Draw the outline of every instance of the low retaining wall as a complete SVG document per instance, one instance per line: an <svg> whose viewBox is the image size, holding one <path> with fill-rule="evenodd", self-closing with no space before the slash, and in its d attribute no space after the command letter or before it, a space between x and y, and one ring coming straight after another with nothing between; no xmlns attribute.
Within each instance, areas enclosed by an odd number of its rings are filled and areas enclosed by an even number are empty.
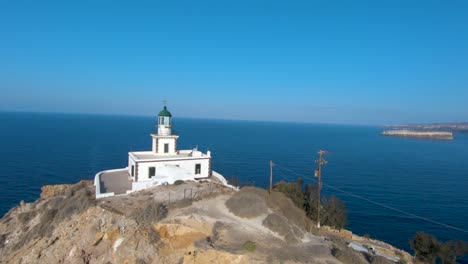
<svg viewBox="0 0 468 264"><path fill-rule="evenodd" d="M101 194L100 178L103 173L113 172L117 171L128 170L128 168L123 168L119 169L115 169L102 171L96 174L94 180L95 191L96 195L96 199L113 196L116 194L114 192L102 193Z"/></svg>

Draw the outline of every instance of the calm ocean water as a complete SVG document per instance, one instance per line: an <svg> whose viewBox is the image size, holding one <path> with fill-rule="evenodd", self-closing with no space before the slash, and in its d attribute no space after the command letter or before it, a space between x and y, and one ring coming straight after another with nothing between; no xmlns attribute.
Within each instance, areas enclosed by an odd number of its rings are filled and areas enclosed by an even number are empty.
<svg viewBox="0 0 468 264"><path fill-rule="evenodd" d="M180 135L178 148L191 148L197 146L201 151L211 150L213 157L213 169L228 177L236 176L245 181L255 181L256 186L266 186L269 175L269 159L281 166L312 178L317 149L326 149L332 153L326 157L329 162L324 168L324 183L337 187L377 202L457 227L468 230L468 135L456 135L455 141L443 141L397 138L380 136L380 127L360 126L212 120L175 118L175 129ZM41 186L46 184L73 183L83 179L92 179L97 172L106 169L126 167L127 152L133 150L147 150L151 148L150 133L155 130L156 117L140 117L54 114L0 113L0 216L23 200L30 202L38 198ZM424 231L436 235L439 240L458 239L468 241L468 234L416 219L334 191L325 187L325 194L334 194L345 201L349 210L349 229L358 234L368 234L372 237L386 241L398 247L409 250L408 242L417 231ZM297 178L296 174L275 169L274 180Z"/></svg>

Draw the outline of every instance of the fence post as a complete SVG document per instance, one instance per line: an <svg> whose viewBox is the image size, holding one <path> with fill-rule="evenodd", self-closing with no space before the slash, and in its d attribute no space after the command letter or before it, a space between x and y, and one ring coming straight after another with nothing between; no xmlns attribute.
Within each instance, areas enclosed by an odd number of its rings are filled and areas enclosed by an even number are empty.
<svg viewBox="0 0 468 264"><path fill-rule="evenodd" d="M168 198L169 196L168 200L169 206L171 204L170 197L170 191L167 193L169 194Z"/></svg>

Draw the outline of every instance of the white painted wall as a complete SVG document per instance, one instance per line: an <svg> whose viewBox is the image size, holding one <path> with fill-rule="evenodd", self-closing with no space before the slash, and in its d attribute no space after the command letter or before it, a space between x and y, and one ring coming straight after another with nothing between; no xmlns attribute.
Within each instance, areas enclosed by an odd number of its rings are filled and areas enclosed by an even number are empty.
<svg viewBox="0 0 468 264"><path fill-rule="evenodd" d="M135 177L136 171L137 170L135 161L130 157L130 156L129 154L128 165L128 174L131 175L132 175L131 170L132 170L132 166L135 166L135 174L131 177L133 178Z"/></svg>
<svg viewBox="0 0 468 264"><path fill-rule="evenodd" d="M152 150L159 155L172 155L176 154L177 148L176 150L176 145L177 137L163 137L153 136L153 144ZM169 151L168 153L164 153L164 144L169 144Z"/></svg>
<svg viewBox="0 0 468 264"><path fill-rule="evenodd" d="M166 161L144 162L138 162L138 181L146 181L150 180L149 175L149 167L156 167L156 179L158 175L158 167L166 166L165 164L175 165L179 165L179 167L192 174L197 178L203 178L209 176L209 168L210 158L206 158L200 159L177 160L171 161ZM195 174L195 164L201 164L201 173L196 175Z"/></svg>
<svg viewBox="0 0 468 264"><path fill-rule="evenodd" d="M169 125L158 125L158 135L163 135L168 136L166 135L171 135L171 126Z"/></svg>

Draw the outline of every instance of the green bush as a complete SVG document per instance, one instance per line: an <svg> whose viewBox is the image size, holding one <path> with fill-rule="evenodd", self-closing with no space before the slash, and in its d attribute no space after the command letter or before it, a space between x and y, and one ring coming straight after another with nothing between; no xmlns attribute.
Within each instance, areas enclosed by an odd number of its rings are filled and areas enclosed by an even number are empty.
<svg viewBox="0 0 468 264"><path fill-rule="evenodd" d="M274 191L283 193L293 201L296 206L306 211L306 215L312 220L316 222L317 218L318 205L317 198L317 186L313 184L306 185L304 193L302 190L302 179L300 178L294 182L289 183L282 181L274 185ZM324 197L321 201L321 224L340 229L344 228L347 224L347 211L345 203L341 200L334 196L328 198Z"/></svg>
<svg viewBox="0 0 468 264"><path fill-rule="evenodd" d="M307 184L305 188L304 197L305 198L304 205L304 210L305 210L308 217L313 220L316 221L317 217L317 185L311 184Z"/></svg>
<svg viewBox="0 0 468 264"><path fill-rule="evenodd" d="M298 181L297 182L287 183L288 182L281 181L273 186L273 191L280 192L284 194L292 200L297 207L302 208L304 207L304 195L302 191L302 179L298 179Z"/></svg>
<svg viewBox="0 0 468 264"><path fill-rule="evenodd" d="M451 240L439 246L439 250L438 255L441 260L443 264L455 264L456 262L457 257L462 256L464 256L468 254L468 243L458 240Z"/></svg>
<svg viewBox="0 0 468 264"><path fill-rule="evenodd" d="M321 221L324 225L331 226L337 229L341 229L345 227L347 223L347 211L345 203L339 199L334 196L323 199L323 209L321 215Z"/></svg>
<svg viewBox="0 0 468 264"><path fill-rule="evenodd" d="M439 249L439 243L435 237L429 234L422 232L417 232L413 238L410 242L411 248L415 251L415 255L416 259L425 263L431 263L429 264L435 263Z"/></svg>
<svg viewBox="0 0 468 264"><path fill-rule="evenodd" d="M415 252L415 258L420 261L426 263L435 263L438 257L443 264L455 264L457 257L464 256L468 254L468 243L463 241L457 240L451 240L447 242L443 243L439 242L434 236L423 232L417 232L413 238L410 242L411 247Z"/></svg>
<svg viewBox="0 0 468 264"><path fill-rule="evenodd" d="M252 252L256 250L256 243L251 241L248 241L244 243L242 247L246 250L250 252Z"/></svg>

